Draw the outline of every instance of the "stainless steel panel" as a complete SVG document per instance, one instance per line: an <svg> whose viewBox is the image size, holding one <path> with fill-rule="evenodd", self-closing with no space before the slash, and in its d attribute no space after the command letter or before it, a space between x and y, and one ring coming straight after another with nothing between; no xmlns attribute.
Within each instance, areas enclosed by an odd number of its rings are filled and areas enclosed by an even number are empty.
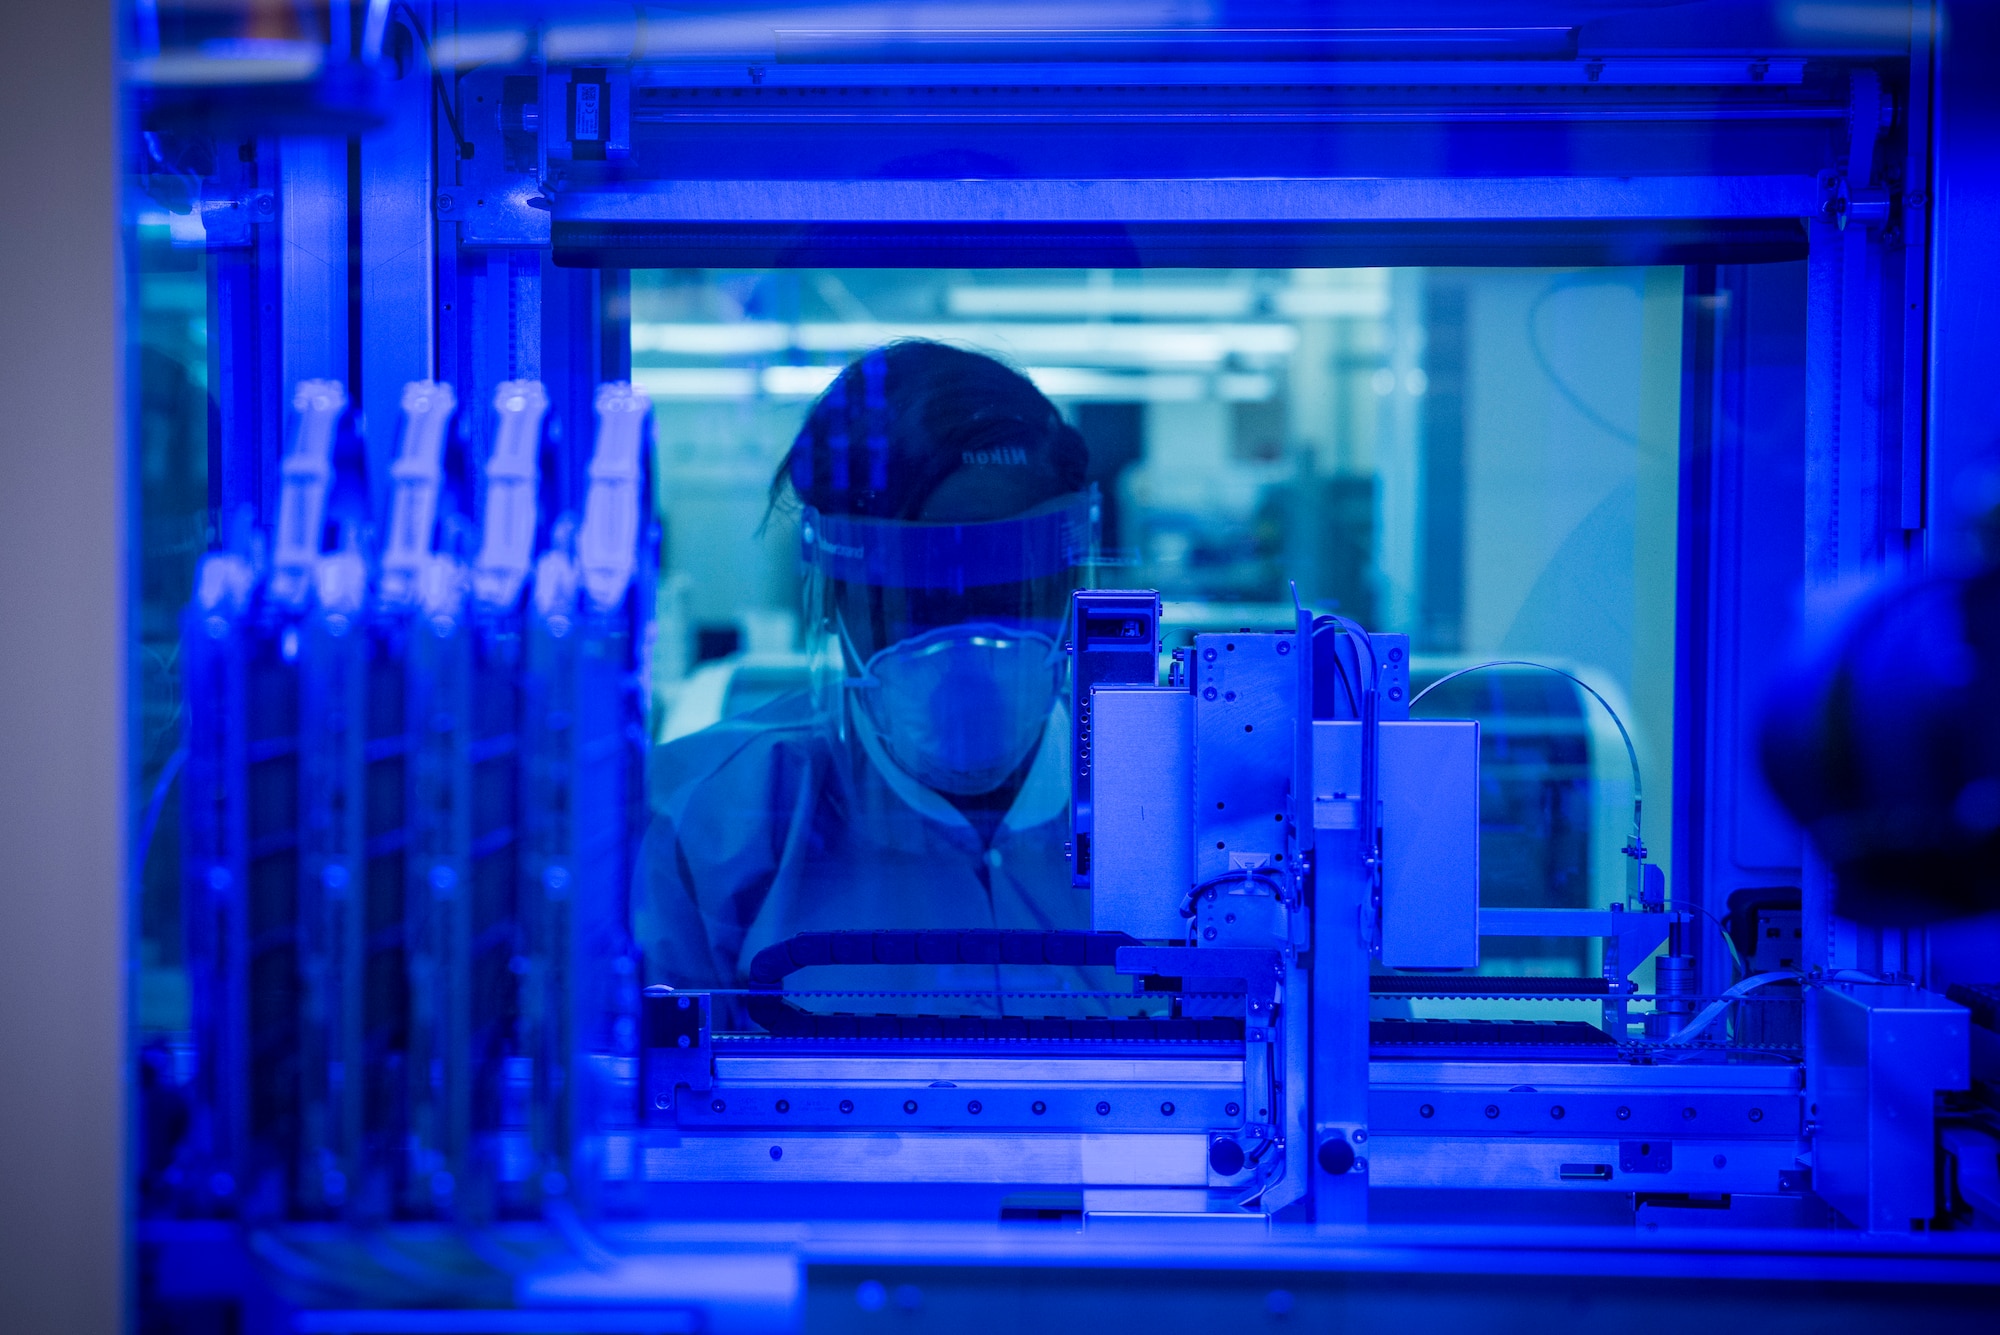
<svg viewBox="0 0 2000 1335"><path fill-rule="evenodd" d="M1797 1092L1803 1088L1801 1070L1796 1066L1776 1064L1742 1065L1640 1065L1623 1062L1583 1063L1399 1060L1372 1061L1370 1068L1371 1087L1413 1089L1432 1087L1492 1086L1504 1089L1522 1085L1553 1088L1625 1088L1654 1091L1704 1088L1737 1091Z"/></svg>
<svg viewBox="0 0 2000 1335"><path fill-rule="evenodd" d="M1284 871L1296 735L1298 665L1291 657L1293 635L1241 633L1196 635L1194 645L1193 807L1195 880L1202 884L1240 869L1262 866Z"/></svg>
<svg viewBox="0 0 2000 1335"><path fill-rule="evenodd" d="M1969 1013L1936 993L1905 985L1837 983L1807 991L1811 1110L1817 1125L1813 1143L1814 1188L1852 1223L1871 1232L1907 1233L1915 1221L1926 1221L1935 1213L1934 1097L1937 1091L1963 1089L1969 1084Z"/></svg>
<svg viewBox="0 0 2000 1335"><path fill-rule="evenodd" d="M1477 965L1480 912L1478 906L1478 725L1471 721L1412 721L1381 723L1382 906L1381 962L1395 968L1469 968ZM1314 724L1314 821L1322 828L1352 828L1358 816L1350 807L1360 789L1361 724L1325 720Z"/></svg>
<svg viewBox="0 0 2000 1335"><path fill-rule="evenodd" d="M1627 1172L1622 1165L1620 1143L1613 1139L1480 1138L1376 1135L1368 1143L1371 1185L1378 1188L1530 1189L1701 1192L1778 1192L1780 1175L1797 1167L1797 1147L1792 1141L1744 1141L1721 1139L1671 1141L1672 1168L1664 1172ZM1583 1166L1608 1168L1609 1176L1579 1176L1574 1171Z"/></svg>
<svg viewBox="0 0 2000 1335"><path fill-rule="evenodd" d="M641 1149L641 1172L646 1181L742 1181L952 1183L1126 1187L1206 1187L1208 1167L1206 1135L934 1135L883 1133L779 1135L694 1135L654 1138Z"/></svg>
<svg viewBox="0 0 2000 1335"><path fill-rule="evenodd" d="M1092 693L1093 810L1092 923L1096 931L1122 931L1141 939L1184 939L1188 927L1179 910L1192 884L1192 836L1190 820L1192 755L1192 695L1179 689L1098 687Z"/></svg>
<svg viewBox="0 0 2000 1335"><path fill-rule="evenodd" d="M1100 1085L858 1082L838 1084L759 1082L747 1085L718 1081L713 1088L677 1102L673 1119L683 1132L893 1131L956 1135L1003 1133L1044 1134L1177 1133L1235 1130L1254 1119L1240 1087L1209 1084Z"/></svg>
<svg viewBox="0 0 2000 1335"><path fill-rule="evenodd" d="M1242 1065L1240 1059L1093 1058L936 1058L881 1056L716 1056L716 1078L731 1083L766 1081L896 1084L941 1081L995 1085L1010 1082L1025 1084L1201 1083L1240 1085Z"/></svg>

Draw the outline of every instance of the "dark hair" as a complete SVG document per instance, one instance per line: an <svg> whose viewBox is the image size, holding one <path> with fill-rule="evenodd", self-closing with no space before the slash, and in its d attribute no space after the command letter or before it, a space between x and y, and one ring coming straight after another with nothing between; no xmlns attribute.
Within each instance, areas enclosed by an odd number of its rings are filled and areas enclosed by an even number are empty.
<svg viewBox="0 0 2000 1335"><path fill-rule="evenodd" d="M907 339L878 348L846 367L816 402L772 480L771 509L781 508L788 493L820 512L900 519L918 519L946 481L962 470L978 470L953 491L972 499L972 512L945 514L948 519L975 520L1004 518L1084 487L1087 465L1086 445L1046 396L1023 375L991 357L931 341Z"/></svg>

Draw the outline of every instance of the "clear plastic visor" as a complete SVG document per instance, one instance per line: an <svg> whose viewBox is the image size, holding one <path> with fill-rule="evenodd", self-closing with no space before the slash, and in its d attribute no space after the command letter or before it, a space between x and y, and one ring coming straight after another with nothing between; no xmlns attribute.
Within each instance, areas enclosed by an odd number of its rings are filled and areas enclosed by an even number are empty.
<svg viewBox="0 0 2000 1335"><path fill-rule="evenodd" d="M810 622L822 631L840 636L861 665L892 644L948 626L971 623L1029 631L1060 640L1071 592L1087 583L1094 554L1098 508L1095 489L1056 499L1015 518L981 523L934 523L827 515L806 509L801 528Z"/></svg>

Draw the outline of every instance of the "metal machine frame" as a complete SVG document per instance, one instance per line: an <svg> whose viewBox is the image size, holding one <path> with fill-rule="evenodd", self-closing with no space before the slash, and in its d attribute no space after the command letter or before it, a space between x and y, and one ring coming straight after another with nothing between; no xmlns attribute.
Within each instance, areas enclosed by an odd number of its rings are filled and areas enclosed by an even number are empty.
<svg viewBox="0 0 2000 1335"><path fill-rule="evenodd" d="M1802 1226L1821 1201L1888 1250L1855 1273L1999 1283L1989 1254L1885 1240L1941 1218L1928 1165L1955 1163L1924 1134L1937 1092L1964 1089L1966 1012L1924 989L1973 980L1983 937L1871 930L1833 916L1827 870L1759 793L1746 740L1791 603L1859 576L1964 554L1971 523L1959 506L2000 413L1970 359L1992 344L1989 313L1940 299L1994 262L1975 212L1994 192L1974 52L1992 17L1952 4L1953 46L1938 44L1943 5L1913 4L1909 32L1811 39L1738 15L1692 49L1667 10L1566 26L1425 37L1362 52L1338 33L1271 47L1221 29L1135 34L724 31L698 55L628 17L587 32L554 22L507 64L444 64L496 29L477 3L389 5L373 105L386 129L279 138L215 112L222 152L199 184L210 266L211 506L219 531L239 512L275 519L291 387L330 379L379 421L408 381L457 385L475 441L494 438L493 387L541 380L575 479L585 477L595 388L630 374L625 270L640 266L1685 264L1672 892L1569 920L1478 913L1474 935L1571 933L1620 942L1598 983L1607 1042L1625 1037L1624 982L1661 939L1685 928L1692 994L1720 993L1727 976L1700 923L1738 889L1800 886L1808 989L1802 1064L1577 1062L1571 1053L1369 1046L1369 989L1463 991L1449 980L1370 982L1384 848L1372 842L1390 711L1315 721L1308 651L1256 679L1272 751L1231 751L1282 838L1252 865L1207 865L1206 655L1244 652L1199 640L1187 678L1157 685L1151 667L1076 678L1118 707L1075 712L1095 775L1121 763L1114 714L1188 698L1187 783L1193 886L1260 885L1261 939L1172 945L1113 927L1028 941L879 933L787 945L761 984L829 959L1035 958L1100 965L1183 1003L1146 1033L932 1029L718 1035L709 999L649 994L637 1167L663 1209L742 1189L748 1214L781 1218L802 1189L880 1185L888 1214L930 1212L922 1186L968 1190L1005 1218L1309 1220L1324 1226L1505 1218L1523 1198L1638 1194L1641 1212L1731 1195L1776 1230ZM1770 1273L1807 1280L1839 1267L1797 1241L1769 1244ZM844 1283L888 1269L863 1241L814 1252ZM1108 793L1079 784L1078 876ZM517 1297L586 1305L604 1289L524 1280ZM389 511L390 439L368 435L377 510ZM1291 633L1230 637L1271 652L1316 641L1306 620ZM183 1257L197 1244L169 1229L150 1243ZM1003 1038L1029 1055L959 1054Z"/></svg>

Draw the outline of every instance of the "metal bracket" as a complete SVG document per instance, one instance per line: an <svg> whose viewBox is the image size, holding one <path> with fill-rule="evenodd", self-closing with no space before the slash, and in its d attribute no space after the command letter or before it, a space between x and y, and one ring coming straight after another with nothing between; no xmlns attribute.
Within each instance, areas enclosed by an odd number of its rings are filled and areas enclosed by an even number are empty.
<svg viewBox="0 0 2000 1335"><path fill-rule="evenodd" d="M433 211L440 221L461 223L461 243L470 246L549 246L551 239L551 201L546 197L539 182L528 176L477 186L442 187L434 194Z"/></svg>
<svg viewBox="0 0 2000 1335"><path fill-rule="evenodd" d="M644 994L642 1004L644 1117L650 1121L672 1121L679 1086L704 1092L714 1088L710 998L709 994L680 992L664 987L650 987Z"/></svg>
<svg viewBox="0 0 2000 1335"><path fill-rule="evenodd" d="M1250 999L1268 1007L1274 1000L1283 965L1281 952L1275 949L1126 946L1117 950L1116 969L1121 974L1178 976L1184 979L1213 979L1244 980Z"/></svg>
<svg viewBox="0 0 2000 1335"><path fill-rule="evenodd" d="M1820 217L1844 230L1851 220L1869 228L1879 228L1888 222L1891 212L1891 199L1888 190L1879 187L1853 188L1846 173L1828 170L1820 173L1821 202L1819 208Z"/></svg>
<svg viewBox="0 0 2000 1335"><path fill-rule="evenodd" d="M197 205L209 247L249 246L254 238L252 224L276 222L278 216L277 195L273 188L251 190L241 197L203 197Z"/></svg>
<svg viewBox="0 0 2000 1335"><path fill-rule="evenodd" d="M1315 1128L1315 1164L1321 1172L1333 1176L1366 1173L1368 1169L1367 1150L1369 1132L1365 1126L1356 1124L1326 1124Z"/></svg>

